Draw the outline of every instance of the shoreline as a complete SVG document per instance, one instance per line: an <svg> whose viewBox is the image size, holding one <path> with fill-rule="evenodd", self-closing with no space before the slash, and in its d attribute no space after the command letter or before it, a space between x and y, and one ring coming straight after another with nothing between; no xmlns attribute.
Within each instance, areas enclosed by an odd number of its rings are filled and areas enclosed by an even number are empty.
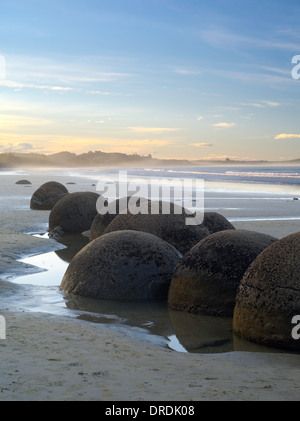
<svg viewBox="0 0 300 421"><path fill-rule="evenodd" d="M105 325L91 323L75 318L7 308L0 281L1 306L0 313L6 320L6 340L0 340L1 363L0 380L0 400L28 400L33 401L52 400L153 401L248 400L252 401L267 400L276 401L299 400L300 364L300 355L285 352L267 353L237 351L218 354L205 354L181 353L146 342ZM0 280L3 274L14 276L34 269L15 261L25 255L50 251L61 246L54 240L37 238L25 233L46 229L48 211L33 211L28 209L28 198L37 186L52 179L52 175L32 176L35 180L31 189L14 185L14 180L20 179L20 175L5 176L8 184L2 183L1 189L4 196L14 195L19 198L12 208L6 203L0 207L1 224L0 233ZM278 223L273 221L244 221L232 222L236 228L261 231L279 238L300 230L297 219ZM92 188L90 179L76 179L76 185L68 185L69 191ZM278 214L287 210L297 211L296 205L300 204L283 202L277 209ZM63 176L65 182L75 179L71 176ZM17 284L10 283L12 288L18 288ZM9 278L3 281L7 286Z"/></svg>
<svg viewBox="0 0 300 421"><path fill-rule="evenodd" d="M7 323L8 337L5 343L0 342L1 356L1 400L37 401L215 401L288 401L299 400L300 359L298 355L286 354L269 354L242 352L218 354L192 354L180 353L148 344L101 326L88 323L80 320L42 314L4 313Z"/></svg>

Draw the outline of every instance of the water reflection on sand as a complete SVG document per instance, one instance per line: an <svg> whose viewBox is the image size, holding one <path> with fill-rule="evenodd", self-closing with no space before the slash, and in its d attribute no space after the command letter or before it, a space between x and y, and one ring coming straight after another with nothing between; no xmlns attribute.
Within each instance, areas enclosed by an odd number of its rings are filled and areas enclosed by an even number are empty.
<svg viewBox="0 0 300 421"><path fill-rule="evenodd" d="M36 273L14 279L13 282L23 287L23 291L18 290L18 304L28 310L46 312L74 317L93 323L99 323L120 329L126 328L132 335L170 348L178 352L201 353L212 353L240 351L280 352L275 349L268 348L253 344L236 337L232 331L232 317L217 317L205 315L197 315L169 309L166 301L125 302L86 298L65 293L58 288L69 263L77 252L88 243L88 236L76 234L62 237L56 241L66 247L56 251L35 256L20 260L24 263L38 267ZM47 234L39 234L38 235L46 238Z"/></svg>

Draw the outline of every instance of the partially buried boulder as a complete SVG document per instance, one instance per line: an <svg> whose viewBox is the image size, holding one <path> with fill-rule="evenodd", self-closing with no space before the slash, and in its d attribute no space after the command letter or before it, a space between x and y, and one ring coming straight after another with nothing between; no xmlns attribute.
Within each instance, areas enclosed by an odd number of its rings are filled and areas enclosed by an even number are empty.
<svg viewBox="0 0 300 421"><path fill-rule="evenodd" d="M33 194L31 198L30 204L30 208L36 210L51 210L61 197L69 193L67 189L62 183L51 181L44 184L37 189Z"/></svg>
<svg viewBox="0 0 300 421"><path fill-rule="evenodd" d="M234 333L244 338L257 343L276 347L300 350L300 342L298 338L293 336L292 332L294 328L296 335L300 330L293 322L294 316L300 316L300 231L279 240L264 250L253 262L246 272L242 280L237 294L233 322Z"/></svg>
<svg viewBox="0 0 300 421"><path fill-rule="evenodd" d="M20 180L15 183L15 184L22 185L31 185L32 183L30 181L23 179L24 180Z"/></svg>
<svg viewBox="0 0 300 421"><path fill-rule="evenodd" d="M51 237L51 232L55 232L59 231L69 233L80 233L90 229L92 223L97 213L96 204L99 197L98 193L88 192L77 192L75 193L69 193L60 199L53 208L49 216L49 234Z"/></svg>
<svg viewBox="0 0 300 421"><path fill-rule="evenodd" d="M174 268L181 257L180 253L168 243L152 234L130 230L114 232L104 235L91 242L80 251L72 260L64 276L60 288L66 292L85 297L118 300L166 299L169 286Z"/></svg>
<svg viewBox="0 0 300 421"><path fill-rule="evenodd" d="M162 213L162 202L157 202L159 213L157 214L141 214L143 213L134 214L130 213L117 215L110 223L104 231L104 233L113 232L119 230L133 230L147 232L152 234L168 242L183 254L187 253L191 248L205 237L209 235L209 231L205 227L201 227L196 225L187 225L186 222L189 212L177 205L171 204L171 206L169 214Z"/></svg>
<svg viewBox="0 0 300 421"><path fill-rule="evenodd" d="M179 263L176 268L173 275L169 293L168 301L170 308L198 314L204 313L216 316L229 316L233 314L235 303L236 292L244 273L253 260L267 247L277 240L275 238L265 234L243 230L225 230L213 234L205 238L194 247L190 251Z"/></svg>

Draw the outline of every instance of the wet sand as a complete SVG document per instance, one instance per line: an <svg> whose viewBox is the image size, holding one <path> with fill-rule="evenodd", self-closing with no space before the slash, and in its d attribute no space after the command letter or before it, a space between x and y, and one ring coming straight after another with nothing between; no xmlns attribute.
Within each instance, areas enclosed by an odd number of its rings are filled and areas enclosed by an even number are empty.
<svg viewBox="0 0 300 421"><path fill-rule="evenodd" d="M278 401L300 399L299 387L300 379L300 355L286 353L232 352L217 354L203 354L181 353L149 343L128 335L126 331L120 331L101 324L93 324L83 320L41 313L19 311L2 305L0 312L6 319L6 340L0 340L0 400L28 400L32 401L55 400L150 401L154 400L167 401L267 400ZM43 232L47 229L48 211L33 211L29 209L29 199L34 190L46 181L55 180L65 183L72 180L78 184L66 186L71 191L94 190L91 180L65 177L30 175L1 176L0 239L0 291L5 303L5 290L18 287L9 281L9 277L31 272L33 268L15 261L22 256L54 250L61 247L56 241L29 236L29 232ZM299 216L300 201L294 201L290 198L275 203L267 208L259 199L245 204L246 209L232 210L232 202L225 197L223 201L214 201L212 196L208 206L232 219L251 216L264 217L273 212L275 216ZM286 219L278 221L252 220L233 220L234 227L264 232L280 238L293 232L300 231L300 221L296 219ZM30 187L14 184L21 178L28 178L34 184Z"/></svg>

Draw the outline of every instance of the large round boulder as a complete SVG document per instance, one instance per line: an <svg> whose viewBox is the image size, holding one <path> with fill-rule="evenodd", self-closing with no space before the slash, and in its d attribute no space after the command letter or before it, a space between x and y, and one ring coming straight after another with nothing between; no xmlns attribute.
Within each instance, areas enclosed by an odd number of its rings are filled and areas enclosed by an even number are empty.
<svg viewBox="0 0 300 421"><path fill-rule="evenodd" d="M93 192L77 192L75 193L70 193L62 197L53 208L49 216L49 233L59 231L62 233L80 233L90 229L92 223L97 213L96 205L99 195Z"/></svg>
<svg viewBox="0 0 300 421"><path fill-rule="evenodd" d="M264 345L300 350L299 328L300 314L300 231L278 240L263 251L253 262L244 275L237 293L235 311L234 309L233 326L234 332L245 339ZM298 320L293 320L294 316L298 316Z"/></svg>
<svg viewBox="0 0 300 421"><path fill-rule="evenodd" d="M51 181L44 184L37 189L33 194L31 198L30 204L30 208L36 210L51 210L61 197L69 193L67 189L63 184L55 181Z"/></svg>
<svg viewBox="0 0 300 421"><path fill-rule="evenodd" d="M113 232L119 230L133 230L147 232L157 236L168 242L183 254L187 253L191 248L205 237L209 235L209 231L205 227L201 227L196 225L187 225L186 222L189 212L177 205L171 204L170 212L167 214L162 213L162 206L163 202L157 202L159 213L157 214L151 214L150 212L146 214L140 213L134 214L130 212L130 208L128 214L120 214L115 217L104 231L104 233Z"/></svg>
<svg viewBox="0 0 300 421"><path fill-rule="evenodd" d="M168 301L170 308L189 312L199 314L203 313L216 316L232 316L235 304L235 298L237 289L245 271L251 263L262 251L276 240L275 238L265 234L243 230L226 230L212 234L204 239L191 249L178 264L173 275L169 293Z"/></svg>
<svg viewBox="0 0 300 421"><path fill-rule="evenodd" d="M177 250L165 241L151 234L137 231L131 230L127 231L118 231L103 235L89 243L72 260L64 276L60 288L66 292L85 297L101 299L118 300L166 299L173 271L181 256Z"/></svg>

